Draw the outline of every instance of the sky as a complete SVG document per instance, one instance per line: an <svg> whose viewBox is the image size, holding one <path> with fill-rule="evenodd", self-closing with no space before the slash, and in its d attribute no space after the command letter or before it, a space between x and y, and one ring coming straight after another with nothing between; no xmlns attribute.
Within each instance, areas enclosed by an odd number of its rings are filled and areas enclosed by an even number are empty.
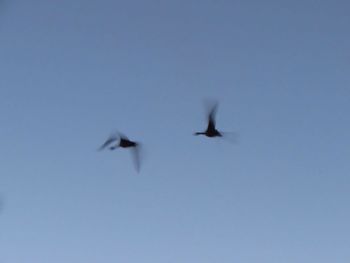
<svg viewBox="0 0 350 263"><path fill-rule="evenodd" d="M41 0L1 0L0 8L0 263L93 263L97 262L190 263L258 263L345 263L350 261L350 161L350 122L350 30L349 1L303 0L288 1L182 0L173 1L139 0L122 1L102 0L61 0L56 2ZM141 142L144 156L140 173L136 173L128 150L95 151L115 129L128 135L130 139ZM193 132L206 129L206 120L204 102L208 99L218 100L217 126L219 130L239 133L238 143L193 136Z"/></svg>

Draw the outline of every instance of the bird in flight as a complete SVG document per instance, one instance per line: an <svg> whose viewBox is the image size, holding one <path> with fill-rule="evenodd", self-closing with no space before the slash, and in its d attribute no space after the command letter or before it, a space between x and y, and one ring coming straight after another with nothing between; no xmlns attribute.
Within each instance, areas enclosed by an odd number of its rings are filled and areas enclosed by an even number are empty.
<svg viewBox="0 0 350 263"><path fill-rule="evenodd" d="M140 169L140 143L133 141L132 141L126 136L118 132L117 132L113 134L99 147L99 150L102 150L109 146L109 150L114 150L120 147L123 148L130 148L132 152L132 155L135 167L138 173ZM116 144L112 145L114 142L118 142Z"/></svg>
<svg viewBox="0 0 350 263"><path fill-rule="evenodd" d="M207 117L208 121L208 125L206 130L202 132L195 132L194 135L203 135L211 138L216 137L218 137L226 139L231 142L235 143L237 142L238 134L235 132L226 132L220 131L216 129L216 114L218 106L217 102L213 103L210 103L210 107L208 104L207 108L208 110Z"/></svg>
<svg viewBox="0 0 350 263"><path fill-rule="evenodd" d="M221 132L216 129L216 121L215 119L218 106L218 103L215 103L215 104L211 106L209 111L208 114L208 124L207 129L203 132L195 132L194 135L203 135L209 137L222 137L223 135Z"/></svg>

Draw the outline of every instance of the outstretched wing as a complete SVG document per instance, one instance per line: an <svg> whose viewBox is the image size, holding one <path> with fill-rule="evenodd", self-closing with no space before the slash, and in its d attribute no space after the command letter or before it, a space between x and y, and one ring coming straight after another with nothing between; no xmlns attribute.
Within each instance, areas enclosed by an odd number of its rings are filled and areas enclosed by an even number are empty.
<svg viewBox="0 0 350 263"><path fill-rule="evenodd" d="M119 138L116 134L112 134L99 148L99 150L102 150L112 143L118 140Z"/></svg>
<svg viewBox="0 0 350 263"><path fill-rule="evenodd" d="M218 103L215 103L215 104L211 106L209 111L208 112L208 125L207 130L215 130L216 122L216 120L215 119L218 106Z"/></svg>
<svg viewBox="0 0 350 263"><path fill-rule="evenodd" d="M234 144L238 144L239 142L239 133L237 132L221 132L222 136L221 138L222 138L229 142Z"/></svg>
<svg viewBox="0 0 350 263"><path fill-rule="evenodd" d="M135 145L137 146L131 148L131 152L134 165L137 172L141 171L140 170L141 163L140 148L140 144Z"/></svg>

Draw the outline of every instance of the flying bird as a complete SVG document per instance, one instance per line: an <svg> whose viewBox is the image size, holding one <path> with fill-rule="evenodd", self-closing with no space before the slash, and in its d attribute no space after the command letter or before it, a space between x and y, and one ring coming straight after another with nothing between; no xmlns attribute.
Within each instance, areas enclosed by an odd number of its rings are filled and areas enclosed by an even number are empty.
<svg viewBox="0 0 350 263"><path fill-rule="evenodd" d="M208 124L207 129L203 132L195 132L194 135L203 135L209 137L222 137L223 135L221 132L216 129L216 121L215 119L218 106L218 103L215 103L214 105L210 107L210 109L208 113Z"/></svg>
<svg viewBox="0 0 350 263"><path fill-rule="evenodd" d="M128 148L132 151L132 155L135 167L138 173L140 169L140 143L133 141L132 141L126 136L118 132L116 133L111 135L99 148L99 150L102 150L109 146L109 150L114 150L120 147L123 148ZM111 146L110 145L115 142L117 142L117 143Z"/></svg>
<svg viewBox="0 0 350 263"><path fill-rule="evenodd" d="M194 135L203 135L211 138L216 137L224 138L227 139L232 142L236 143L237 141L238 134L235 132L225 132L217 130L216 125L216 115L218 107L218 103L216 101L215 103L211 103L210 106L207 106L208 111L207 115L208 125L206 130L202 132L195 132Z"/></svg>

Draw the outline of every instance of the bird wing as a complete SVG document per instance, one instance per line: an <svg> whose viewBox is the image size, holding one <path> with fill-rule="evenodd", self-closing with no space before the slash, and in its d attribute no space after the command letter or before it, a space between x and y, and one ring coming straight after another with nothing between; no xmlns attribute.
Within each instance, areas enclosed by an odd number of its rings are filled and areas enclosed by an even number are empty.
<svg viewBox="0 0 350 263"><path fill-rule="evenodd" d="M239 133L237 132L229 132L231 131L227 132L222 132L221 130L222 138L229 142L234 144L238 144L239 142Z"/></svg>
<svg viewBox="0 0 350 263"><path fill-rule="evenodd" d="M99 150L103 150L105 148L109 145L117 140L118 140L118 136L114 134L112 134L99 148Z"/></svg>
<svg viewBox="0 0 350 263"><path fill-rule="evenodd" d="M131 149L131 152L134 165L138 173L140 170L141 161L140 154L140 146L138 143L136 146Z"/></svg>
<svg viewBox="0 0 350 263"><path fill-rule="evenodd" d="M208 125L207 129L210 130L214 130L216 125L216 121L215 119L218 106L218 103L215 103L210 109L209 113L208 114Z"/></svg>

